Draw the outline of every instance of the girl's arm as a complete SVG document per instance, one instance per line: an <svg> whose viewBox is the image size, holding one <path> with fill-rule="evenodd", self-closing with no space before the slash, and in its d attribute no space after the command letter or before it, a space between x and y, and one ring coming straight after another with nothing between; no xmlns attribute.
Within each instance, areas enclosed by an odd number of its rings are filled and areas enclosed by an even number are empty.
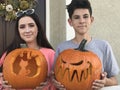
<svg viewBox="0 0 120 90"><path fill-rule="evenodd" d="M5 57L7 53L8 52L5 52L0 59L0 67L1 67L4 61Z"/></svg>

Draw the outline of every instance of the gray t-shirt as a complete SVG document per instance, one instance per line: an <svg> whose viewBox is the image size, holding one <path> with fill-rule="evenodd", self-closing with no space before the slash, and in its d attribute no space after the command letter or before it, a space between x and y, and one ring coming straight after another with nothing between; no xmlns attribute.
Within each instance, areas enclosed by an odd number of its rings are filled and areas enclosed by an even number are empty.
<svg viewBox="0 0 120 90"><path fill-rule="evenodd" d="M102 65L102 70L103 72L107 72L108 77L114 76L119 74L119 68L116 60L111 47L109 43L107 41L103 40L93 39L92 37L92 39L89 43L85 45L85 48L86 50L94 52L99 57L101 61L103 66ZM57 49L56 50L56 51L55 60L59 54L60 53L64 50L72 48L76 48L80 45L78 44L76 44L71 41L73 40L68 40L70 41L66 41L58 45Z"/></svg>

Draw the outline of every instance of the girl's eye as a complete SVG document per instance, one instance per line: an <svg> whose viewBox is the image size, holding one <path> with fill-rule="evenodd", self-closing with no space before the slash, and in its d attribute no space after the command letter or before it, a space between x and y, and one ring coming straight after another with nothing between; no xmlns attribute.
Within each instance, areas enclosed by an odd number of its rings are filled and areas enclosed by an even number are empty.
<svg viewBox="0 0 120 90"><path fill-rule="evenodd" d="M25 25L20 25L19 28L21 29L25 28Z"/></svg>
<svg viewBox="0 0 120 90"><path fill-rule="evenodd" d="M29 24L29 27L34 27L36 25L32 24Z"/></svg>

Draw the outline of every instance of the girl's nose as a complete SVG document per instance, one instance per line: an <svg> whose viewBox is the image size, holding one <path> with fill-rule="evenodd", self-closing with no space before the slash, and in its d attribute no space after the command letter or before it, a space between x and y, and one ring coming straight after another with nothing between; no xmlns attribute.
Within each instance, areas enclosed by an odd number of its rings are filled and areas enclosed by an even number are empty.
<svg viewBox="0 0 120 90"><path fill-rule="evenodd" d="M25 31L27 32L30 32L30 28L28 27L27 26Z"/></svg>
<svg viewBox="0 0 120 90"><path fill-rule="evenodd" d="M29 28L28 30L27 28L26 32L30 32Z"/></svg>

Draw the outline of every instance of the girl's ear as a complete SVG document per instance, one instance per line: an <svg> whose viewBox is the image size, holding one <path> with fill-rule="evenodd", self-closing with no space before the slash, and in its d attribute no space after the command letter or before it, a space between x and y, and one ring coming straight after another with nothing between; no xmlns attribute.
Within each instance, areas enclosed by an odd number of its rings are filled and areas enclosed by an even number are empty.
<svg viewBox="0 0 120 90"><path fill-rule="evenodd" d="M68 22L71 27L72 25L72 21L69 17Z"/></svg>

